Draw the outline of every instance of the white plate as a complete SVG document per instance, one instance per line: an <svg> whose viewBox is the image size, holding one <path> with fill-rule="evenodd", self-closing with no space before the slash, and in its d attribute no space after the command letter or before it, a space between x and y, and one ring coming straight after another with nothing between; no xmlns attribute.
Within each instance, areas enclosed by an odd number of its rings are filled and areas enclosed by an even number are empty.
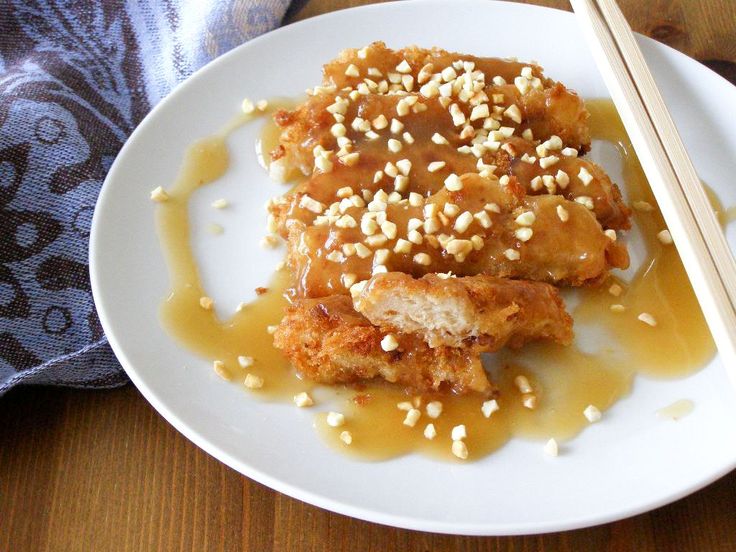
<svg viewBox="0 0 736 552"><path fill-rule="evenodd" d="M566 454L555 459L544 458L540 444L516 440L484 460L467 465L444 463L414 455L374 464L352 460L327 449L312 428L312 414L285 404L263 403L250 399L241 389L217 379L207 360L196 357L172 341L158 324L157 309L169 286L148 194L153 187L173 183L187 145L218 130L237 113L242 97L261 98L298 94L321 79L320 65L345 47L358 47L380 38L394 48L415 43L482 55L509 56L538 60L550 75L589 97L608 96L571 13L542 8L481 0L428 1L376 5L333 13L283 28L250 42L211 63L180 86L145 119L126 144L109 173L95 212L90 250L93 291L102 322L115 353L140 391L171 424L204 450L240 472L279 491L327 509L379 523L434 532L492 535L557 531L606 522L648 510L693 492L736 467L736 401L718 359L690 378L666 382L637 379L633 395L617 404L603 420L566 445ZM261 250L257 244L266 223L262 204L279 190L257 165L253 147L258 125L251 125L235 133L231 141L234 163L222 182L203 188L193 199L194 248L203 268L205 284L219 304L235 306L245 293L266 281L281 254ZM736 204L736 187L732 186L736 155L736 89L697 62L651 40L640 38L640 43L702 178L716 189L726 205ZM659 421L652 412L680 398L692 398L697 408L678 423ZM234 208L215 213L207 205L218 196L230 198ZM228 231L217 239L202 230L209 222L220 222Z"/></svg>

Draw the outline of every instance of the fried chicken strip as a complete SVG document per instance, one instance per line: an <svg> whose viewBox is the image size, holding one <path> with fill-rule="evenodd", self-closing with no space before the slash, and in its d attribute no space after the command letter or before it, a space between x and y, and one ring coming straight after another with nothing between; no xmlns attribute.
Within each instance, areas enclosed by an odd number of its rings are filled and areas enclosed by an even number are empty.
<svg viewBox="0 0 736 552"><path fill-rule="evenodd" d="M513 121L503 118L501 130L465 130L473 125L456 126L451 115L438 98L424 98L416 104L424 107L423 111L397 116L398 103L405 101L405 96L372 94L359 96L345 107L344 123L335 123L334 114L327 110L333 101L334 95L311 98L294 112L279 112L275 119L283 128L276 162L288 167L295 166L310 176L315 168L315 150L337 152L342 143L358 154L357 162L347 165L330 153L332 169L328 172L315 172L310 179L298 186L296 191L306 193L323 202L332 202L338 187L348 186L374 191L393 187L394 178L386 172L387 161L394 164L400 160L411 162L410 190L425 196L441 189L447 174L477 173L485 169L499 176L505 174L516 177L529 193L561 193L567 198L592 197L599 221L605 228L624 229L629 227L629 210L624 204L617 186L592 162L577 157L578 150L565 148L566 155L560 154L565 145L559 137L537 144L518 136ZM380 128L392 118L400 120L401 130L393 134L388 128ZM392 138L404 141L400 151L390 152L386 142ZM583 169L593 176L592 182L582 182L579 176ZM546 161L557 160L549 166L542 167L538 149L547 157ZM470 119L472 112L471 107L464 104L459 109ZM429 171L429 163L445 163L441 170ZM548 176L553 179L544 186L535 184ZM411 137L412 144L405 143L405 132ZM544 152L541 143L554 148ZM281 217L277 219L282 228L285 219Z"/></svg>
<svg viewBox="0 0 736 552"><path fill-rule="evenodd" d="M567 346L572 340L572 321L556 288L548 284L495 278L490 276L456 277L443 278L431 273L417 280L406 274L392 272L373 276L353 299L355 309L383 331L387 331L418 335L431 347L460 347L474 343L486 351L496 351L506 344L518 348L528 341L539 339L550 339Z"/></svg>
<svg viewBox="0 0 736 552"><path fill-rule="evenodd" d="M494 389L480 363L480 350L473 346L459 348L442 346L431 348L418 336L400 334L396 335L399 345L395 350L385 351L381 346L381 340L387 335L355 311L349 296L341 295L314 299L300 299L289 306L274 335L274 346L282 351L302 376L314 381L329 384L362 382L378 378L403 386L416 392L446 390L461 394L475 392L487 396L493 395Z"/></svg>
<svg viewBox="0 0 736 552"><path fill-rule="evenodd" d="M489 98L494 94L503 94L505 99L497 104L506 107L515 104L521 109L523 122L519 125L508 118L504 123L519 129L518 135L527 128L531 129L536 139L545 140L553 135L559 135L567 146L586 150L591 142L587 125L588 114L580 98L573 92L543 74L543 69L535 64L491 57L481 57L446 51L437 47L428 49L413 46L397 50L389 49L383 42L375 42L361 50L345 49L334 61L325 64L323 85L334 85L337 90L348 87L356 88L367 78L375 82L396 80L395 75L412 77L414 84L411 91L418 92L420 87L436 75L441 75L440 84L452 78L453 73L460 77L472 65L471 71L479 71L484 74L486 87L484 91ZM528 89L522 93L525 85L521 77L525 67L529 67L531 71ZM347 75L346 71L351 64L358 69L358 77ZM400 73L397 69L405 59L408 65L405 73ZM401 81L402 91L407 89ZM442 76L443 69L449 72Z"/></svg>
<svg viewBox="0 0 736 552"><path fill-rule="evenodd" d="M605 234L589 209L579 203L568 201L559 196L526 196L522 189L511 180L505 187L497 180L485 179L474 173L461 177L462 190L450 192L445 188L417 207L405 202L386 205L382 215L372 209L383 206L383 201L375 199L363 207L352 206L330 218L326 217L309 226L294 219L290 229L288 243L288 263L294 277L297 296L317 297L346 292L352 283L370 278L374 271L404 272L415 277L434 272L450 272L463 277L481 274L578 286L593 283L605 277L611 268L624 268L629 264L626 249ZM354 221L355 226L348 226L347 219ZM370 230L368 237L363 230Z"/></svg>

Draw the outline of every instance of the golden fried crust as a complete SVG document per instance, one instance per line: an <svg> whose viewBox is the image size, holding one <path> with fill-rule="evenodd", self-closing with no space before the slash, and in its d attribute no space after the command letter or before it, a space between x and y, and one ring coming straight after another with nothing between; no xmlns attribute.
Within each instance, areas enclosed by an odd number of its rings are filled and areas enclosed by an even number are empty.
<svg viewBox="0 0 736 552"><path fill-rule="evenodd" d="M355 309L383 331L395 332L419 335L431 347L449 346L457 348L474 342L485 351L495 351L507 344L518 347L531 340L548 339L567 345L572 341L572 318L565 312L564 304L556 288L544 283L502 279L486 276L442 278L432 273L417 280L406 274L393 272L373 276L354 300Z"/></svg>
<svg viewBox="0 0 736 552"><path fill-rule="evenodd" d="M426 200L428 204L436 204L438 212L443 212L447 203L458 206L458 212L486 213L491 224L486 229L476 218L462 234L455 229L455 217L431 236L437 237L443 233L467 240L475 234L483 239L482 248L472 250L462 261L425 234L422 243L412 245L408 254L394 251L398 238L405 238L410 218L423 219L423 208L406 205L388 205L387 218L396 224L400 234L378 247L390 250L385 265L389 272L405 272L415 277L434 272L452 272L460 276L487 275L578 286L593 284L606 277L610 268L624 268L629 265L626 249L606 236L590 210L578 203L569 201L558 195L526 196L512 181L506 186L474 174L462 176L463 189L454 193L444 189ZM298 221L298 213L294 212L287 243L289 267L294 275L297 295L316 297L348 292L342 281L343 274L355 274L357 281L369 279L372 274L374 256L351 255L331 260L329 253L342 251L344 245L364 241L366 237L359 228L340 228L333 225L311 225ZM519 215L530 210L534 214L533 235L528 241L521 241L517 235ZM345 211L357 221L361 220L367 208L352 208ZM429 255L429 264L418 264L414 257L420 253ZM519 259L508 259L507 250L519 252ZM564 222L559 216L558 207L563 208L568 217ZM489 211L484 207L495 203L499 212Z"/></svg>
<svg viewBox="0 0 736 552"><path fill-rule="evenodd" d="M450 391L461 394L475 392L489 397L495 391L481 365L479 348L472 346L459 348L449 347L430 348L422 339L411 335L396 335L400 347L388 353L381 348L381 341L386 334L354 310L351 299L345 295L313 299L301 299L289 306L274 336L274 346L282 351L302 376L317 382L330 384L363 382L379 378L417 392L428 391Z"/></svg>

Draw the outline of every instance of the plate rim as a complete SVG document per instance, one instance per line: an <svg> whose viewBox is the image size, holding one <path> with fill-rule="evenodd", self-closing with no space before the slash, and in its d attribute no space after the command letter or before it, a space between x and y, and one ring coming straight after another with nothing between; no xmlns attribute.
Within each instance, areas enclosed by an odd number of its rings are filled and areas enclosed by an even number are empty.
<svg viewBox="0 0 736 552"><path fill-rule="evenodd" d="M325 496L283 481L235 457L189 426L159 398L158 394L144 382L113 332L109 332L111 316L105 304L97 270L102 254L99 243L100 225L99 208L117 175L132 144L154 121L158 112L176 95L196 79L200 80L222 63L258 43L279 34L289 33L295 26L308 26L341 13L391 8L394 1L339 9L285 25L254 38L213 59L174 87L166 96L147 113L128 138L116 156L106 175L97 198L90 231L89 252L89 268L92 294L97 312L106 337L116 357L134 385L159 414L181 434L208 454L239 473L280 493L329 511L386 526L443 534L478 536L527 535L572 530L613 522L647 512L676 501L697 491L716 481L736 468L736 457L728 464L680 489L653 500L642 500L640 504L604 514L594 514L565 521L506 524L482 523L460 524L456 522L431 521L398 514L385 514L380 511ZM689 64L694 64L732 87L736 88L726 79L702 63L671 47L636 32L638 39L665 50ZM575 18L573 13L556 8L498 0L493 0L493 4L513 6L533 10L552 10ZM404 0L396 5L446 5L446 0ZM454 0L458 3L485 9L491 4L487 0Z"/></svg>

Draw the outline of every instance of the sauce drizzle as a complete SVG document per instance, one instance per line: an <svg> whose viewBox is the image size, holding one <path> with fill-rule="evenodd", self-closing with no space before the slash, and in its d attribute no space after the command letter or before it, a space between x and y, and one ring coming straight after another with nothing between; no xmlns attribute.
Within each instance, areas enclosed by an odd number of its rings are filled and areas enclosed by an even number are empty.
<svg viewBox="0 0 736 552"><path fill-rule="evenodd" d="M529 345L519 351L504 350L485 359L492 380L498 385L500 410L487 419L481 414L481 399L473 396L411 397L385 384L368 384L359 388L338 386L326 389L301 380L273 346L265 327L279 323L289 282L287 271L277 271L266 292L226 321L199 307L199 298L206 295L190 245L189 198L200 187L214 182L228 169L229 157L226 139L230 132L251 119L243 115L218 134L193 144L187 153L178 180L167 191L171 198L157 209L158 231L169 269L172 292L161 306L161 321L170 334L190 350L210 360L223 360L227 377L241 385L246 371L265 378L264 388L247 392L262 399L290 401L295 393L311 389L326 400L318 400L315 410L336 410L345 413L346 425L336 429L325 424L325 413L316 414L315 428L330 446L363 459L380 460L416 451L452 461L450 431L455 425L466 424L469 460L476 460L496 450L513 437L564 440L573 437L589 424L582 412L591 403L603 412L630 392L635 375L668 378L688 375L707 363L716 350L674 245L661 245L655 234L666 227L659 211L633 213L642 236L647 257L629 283L613 277L600 287L566 291L579 338L570 348L543 343ZM591 114L590 125L593 138L613 143L618 151L623 167L623 187L627 190L629 203L640 200L657 205L618 115L610 100L590 100L585 103ZM539 400L536 410L525 409L513 381L518 374L528 377ZM405 414L395 404L409 399L421 403L422 417L414 428L402 424ZM436 419L430 419L423 408L430 399L443 402L443 413ZM276 135L272 124L266 124L259 151L268 151ZM657 321L656 327L647 326L636 318L642 312L650 313ZM256 364L244 370L236 359L241 355L254 356ZM438 434L432 441L422 436L425 425L432 422ZM345 445L338 436L346 429L353 433L352 445ZM608 292L613 283L623 288L619 297ZM610 310L613 305L623 305L623 313Z"/></svg>

